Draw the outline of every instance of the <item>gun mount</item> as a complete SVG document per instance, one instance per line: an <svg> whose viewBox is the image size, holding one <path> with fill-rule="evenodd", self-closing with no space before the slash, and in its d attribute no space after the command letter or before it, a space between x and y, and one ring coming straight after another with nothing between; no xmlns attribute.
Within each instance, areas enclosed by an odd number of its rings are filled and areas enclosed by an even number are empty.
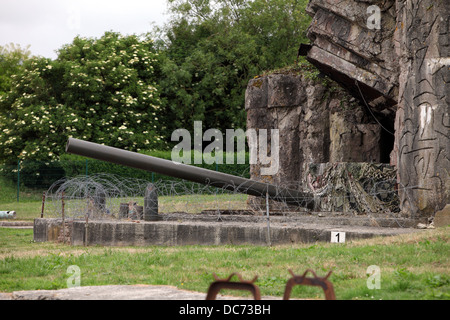
<svg viewBox="0 0 450 320"><path fill-rule="evenodd" d="M73 138L69 138L66 147L66 152L139 169L157 173L198 183L226 189L235 192L261 197L267 197L272 200L310 209L314 209L314 198L312 194L282 187L228 174L188 165L137 153L121 149L82 140Z"/></svg>

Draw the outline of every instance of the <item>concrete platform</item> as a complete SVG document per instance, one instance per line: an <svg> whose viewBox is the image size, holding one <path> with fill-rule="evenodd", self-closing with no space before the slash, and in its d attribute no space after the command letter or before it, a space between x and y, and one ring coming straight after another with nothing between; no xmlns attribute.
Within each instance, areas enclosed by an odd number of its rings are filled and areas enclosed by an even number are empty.
<svg viewBox="0 0 450 320"><path fill-rule="evenodd" d="M183 290L171 286L141 285L107 285L105 286L84 286L55 290L43 290L15 291L11 293L0 293L0 300L205 300L206 293ZM243 298L222 295L218 295L217 300L238 300ZM265 300L282 299L278 297L261 297Z"/></svg>
<svg viewBox="0 0 450 320"><path fill-rule="evenodd" d="M0 300L116 300L163 300L167 301L194 300L200 301L206 299L206 293L179 289L173 286L163 285L151 285L140 284L136 285L115 285L93 286L84 286L54 290L39 290L17 291L9 293L4 293L0 292ZM225 295L218 293L215 300L254 300L250 294L248 297ZM261 296L261 300L282 300L283 296ZM290 298L290 300L306 300L304 299Z"/></svg>
<svg viewBox="0 0 450 320"><path fill-rule="evenodd" d="M69 220L65 222L65 237L62 236L62 219L35 219L34 224L34 238L35 242L54 241L65 241L74 245L135 246L158 245L172 246L179 245L241 245L245 244L262 245L272 245L321 242L331 242L331 232L345 232L346 241L381 236L389 236L422 231L412 227L417 222L404 219L398 219L358 217L333 216L323 217L318 215L276 216L270 217L270 236L266 217L245 215L221 215L219 221L217 215L196 215L179 213L163 215L164 220L158 221L91 220L87 223L81 220Z"/></svg>
<svg viewBox="0 0 450 320"><path fill-rule="evenodd" d="M24 229L28 229L33 228L34 223L31 221L0 221L0 228L7 228Z"/></svg>

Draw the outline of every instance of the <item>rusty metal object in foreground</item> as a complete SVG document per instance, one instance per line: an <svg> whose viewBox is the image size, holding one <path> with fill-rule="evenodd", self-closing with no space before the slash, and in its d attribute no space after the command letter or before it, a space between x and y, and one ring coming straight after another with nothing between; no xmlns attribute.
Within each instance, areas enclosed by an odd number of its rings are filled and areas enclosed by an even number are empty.
<svg viewBox="0 0 450 320"><path fill-rule="evenodd" d="M324 291L326 300L336 300L336 299L332 283L328 279L328 278L332 272L331 270L325 277L318 277L314 271L308 268L304 273L304 274L300 276L294 274L292 270L289 271L293 277L287 281L286 285L283 300L289 300L290 295L292 288L296 285L317 286L321 287ZM313 278L306 277L307 272L311 272L314 276Z"/></svg>
<svg viewBox="0 0 450 320"><path fill-rule="evenodd" d="M215 280L210 286L207 293L206 300L215 300L217 295L221 289L227 289L248 291L252 293L255 300L261 300L260 290L254 283L257 279L257 275L253 280L249 281L247 280L243 280L240 274L236 273L232 273L228 278L224 279L219 279L216 274L213 274ZM238 278L240 282L234 282L230 281L235 274Z"/></svg>

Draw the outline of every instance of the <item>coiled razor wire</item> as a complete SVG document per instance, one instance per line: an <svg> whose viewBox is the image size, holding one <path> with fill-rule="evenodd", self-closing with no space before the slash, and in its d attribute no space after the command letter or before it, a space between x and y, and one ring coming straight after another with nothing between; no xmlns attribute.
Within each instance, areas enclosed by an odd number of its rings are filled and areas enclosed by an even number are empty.
<svg viewBox="0 0 450 320"><path fill-rule="evenodd" d="M183 180L159 180L153 183L144 179L128 178L112 174L97 174L89 176L81 176L59 179L45 193L45 216L57 218L63 216L67 219L83 219L87 216L91 219L127 219L119 214L121 204L144 205L144 194L148 184L153 184L156 188L158 195L158 209L160 213L199 213L206 212L220 214L225 211L244 212L248 214L265 215L267 208L266 195L256 196L248 196L245 192L252 186L226 185L219 188L208 183L204 185ZM374 179L365 179L363 183L359 182L354 179L350 178L345 181L332 181L336 184L329 183L320 188L312 188L314 198L299 199L305 202L316 201L316 211L327 212L336 212L335 208L340 206L343 211L355 214L365 214L376 219L381 214L385 217L398 218L399 188L397 182L391 179L381 181ZM270 214L280 214L308 212L303 206L296 206L282 200L290 195L285 193L287 189L300 188L300 184L276 186L279 194L277 201L270 200Z"/></svg>
<svg viewBox="0 0 450 320"><path fill-rule="evenodd" d="M86 217L97 219L119 219L124 217L119 217L120 205L125 203L143 205L146 187L152 183L158 192L159 212L176 212L199 213L203 210L220 207L226 210L240 210L245 203L246 195L221 188L180 180L159 180L153 183L143 179L127 178L111 174L97 174L89 176L79 176L71 178L64 178L57 181L48 189L45 195L45 216L59 218L64 213L65 218L82 219Z"/></svg>

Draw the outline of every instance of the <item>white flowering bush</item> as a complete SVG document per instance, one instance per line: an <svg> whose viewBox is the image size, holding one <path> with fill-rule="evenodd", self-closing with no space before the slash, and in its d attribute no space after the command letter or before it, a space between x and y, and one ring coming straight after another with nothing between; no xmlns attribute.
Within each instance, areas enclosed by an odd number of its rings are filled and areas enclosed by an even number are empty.
<svg viewBox="0 0 450 320"><path fill-rule="evenodd" d="M32 58L24 62L25 73L12 79L11 90L0 97L0 162L14 163L18 160L56 160L64 151L68 137L78 138L134 151L163 148L162 128L158 121L159 97L156 87L155 69L158 65L158 55L155 51L152 41L147 37L132 36L122 36L118 33L108 32L99 39L76 37L72 43L61 48L56 60L41 58Z"/></svg>

